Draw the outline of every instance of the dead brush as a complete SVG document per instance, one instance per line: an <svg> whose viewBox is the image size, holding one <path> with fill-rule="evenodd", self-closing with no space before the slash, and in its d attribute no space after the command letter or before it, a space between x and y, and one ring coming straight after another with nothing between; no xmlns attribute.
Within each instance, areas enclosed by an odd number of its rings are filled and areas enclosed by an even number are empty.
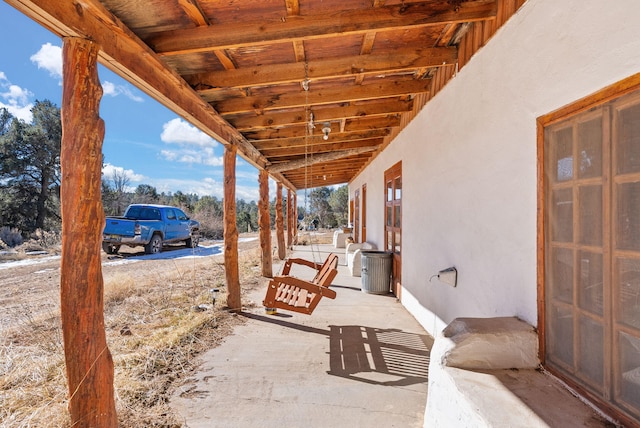
<svg viewBox="0 0 640 428"><path fill-rule="evenodd" d="M0 427L49 427L68 426L69 421L66 410L66 383L62 341L59 317L50 313L37 317L32 317L26 308L21 308L20 315L21 322L15 328L4 331L0 341L0 403Z"/></svg>
<svg viewBox="0 0 640 428"><path fill-rule="evenodd" d="M172 391L191 374L198 364L197 356L220 343L242 319L223 310L226 304L226 284L222 257L174 261L173 268L163 273L141 269L135 278L125 275L104 275L105 317L108 344L114 360L115 370L114 385L120 427L182 427L178 417L173 415L168 403ZM26 316L23 323L11 332L3 329L0 335L0 427L69 427L67 408L68 398L59 315L59 303L47 315L37 319ZM260 284L259 251L246 245L239 255L240 276L243 291ZM212 303L211 288L220 288L214 310L194 311L194 306Z"/></svg>

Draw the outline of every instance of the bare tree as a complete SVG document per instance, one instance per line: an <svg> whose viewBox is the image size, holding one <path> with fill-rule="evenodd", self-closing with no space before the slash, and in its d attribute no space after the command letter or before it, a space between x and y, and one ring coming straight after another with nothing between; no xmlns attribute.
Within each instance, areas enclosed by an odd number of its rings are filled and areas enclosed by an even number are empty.
<svg viewBox="0 0 640 428"><path fill-rule="evenodd" d="M113 169L111 176L111 181L113 185L114 202L114 206L115 210L119 215L122 214L125 208L128 204L128 200L127 189L129 188L130 180L129 176L125 170Z"/></svg>

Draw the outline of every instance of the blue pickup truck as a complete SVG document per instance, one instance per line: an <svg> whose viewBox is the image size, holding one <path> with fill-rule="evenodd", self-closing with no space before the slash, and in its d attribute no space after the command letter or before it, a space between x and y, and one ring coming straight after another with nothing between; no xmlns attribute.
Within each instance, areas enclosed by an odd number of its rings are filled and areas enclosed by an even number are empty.
<svg viewBox="0 0 640 428"><path fill-rule="evenodd" d="M131 247L144 246L145 253L150 254L158 253L162 251L163 244L184 241L188 247L196 247L199 242L199 233L200 225L198 221L190 219L181 209L171 206L147 204L131 204L122 216L107 216L103 236L102 248L108 254L116 254L123 244Z"/></svg>

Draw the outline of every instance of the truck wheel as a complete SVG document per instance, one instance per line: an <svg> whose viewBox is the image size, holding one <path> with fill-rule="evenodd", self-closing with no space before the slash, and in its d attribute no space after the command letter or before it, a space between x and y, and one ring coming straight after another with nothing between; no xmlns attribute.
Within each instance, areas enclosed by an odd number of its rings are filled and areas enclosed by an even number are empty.
<svg viewBox="0 0 640 428"><path fill-rule="evenodd" d="M199 242L199 235L192 235L190 238L185 241L187 249L188 248L195 248L198 246Z"/></svg>
<svg viewBox="0 0 640 428"><path fill-rule="evenodd" d="M145 249L145 253L148 254L156 254L161 252L162 250L162 238L157 234L152 236L151 241L144 247Z"/></svg>
<svg viewBox="0 0 640 428"><path fill-rule="evenodd" d="M107 243L102 243L102 247L105 252L106 253L110 255L117 254L120 248L120 246Z"/></svg>

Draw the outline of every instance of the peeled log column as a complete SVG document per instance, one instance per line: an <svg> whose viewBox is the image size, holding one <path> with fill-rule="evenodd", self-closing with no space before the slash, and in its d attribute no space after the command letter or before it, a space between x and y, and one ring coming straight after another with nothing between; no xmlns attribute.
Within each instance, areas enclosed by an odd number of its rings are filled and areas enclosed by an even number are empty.
<svg viewBox="0 0 640 428"><path fill-rule="evenodd" d="M293 202L294 206L293 213L294 211L293 225L294 223L294 245L297 245L298 241L298 211L297 198L297 194L298 193L294 192Z"/></svg>
<svg viewBox="0 0 640 428"><path fill-rule="evenodd" d="M293 206L292 191L289 189L287 189L287 248L291 248L293 244Z"/></svg>
<svg viewBox="0 0 640 428"><path fill-rule="evenodd" d="M238 232L236 222L236 200L235 196L236 178L235 170L237 146L226 145L225 149L224 158L224 201L223 205L224 213L224 238L225 250L224 254L225 266L225 271L228 295L227 296L227 305L230 310L240 311L241 307L238 254Z"/></svg>
<svg viewBox="0 0 640 428"><path fill-rule="evenodd" d="M268 182L269 176L267 170L260 170L259 175L259 190L260 196L258 204L258 216L261 253L262 276L270 278L273 277L271 243L271 228L269 204L269 187Z"/></svg>
<svg viewBox="0 0 640 428"><path fill-rule="evenodd" d="M283 188L282 183L278 182L277 184L276 205L276 231L278 251L278 255L280 260L284 260L286 257L286 253L284 231L283 204L282 198L282 194Z"/></svg>
<svg viewBox="0 0 640 428"><path fill-rule="evenodd" d="M62 106L61 183L62 246L60 290L62 327L69 394L69 408L72 427L118 427L113 388L114 368L111 354L107 346L104 319L103 278L101 268L101 250L102 232L105 220L101 197L102 146L104 134L104 122L99 116L99 105L102 94L102 88L98 78L97 67L98 46L87 40L75 38L65 38L63 45L63 83Z"/></svg>

